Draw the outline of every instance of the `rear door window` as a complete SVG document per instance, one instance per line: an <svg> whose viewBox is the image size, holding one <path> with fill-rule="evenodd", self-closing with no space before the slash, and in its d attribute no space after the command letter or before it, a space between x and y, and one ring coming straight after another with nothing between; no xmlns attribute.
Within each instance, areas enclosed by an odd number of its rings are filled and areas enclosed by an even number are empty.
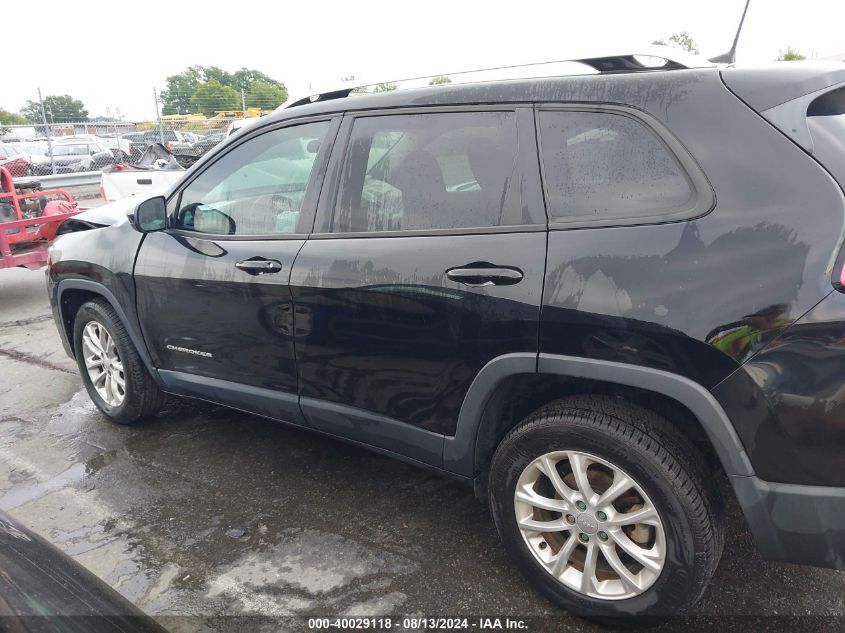
<svg viewBox="0 0 845 633"><path fill-rule="evenodd" d="M352 128L333 216L332 231L344 233L497 227L522 223L517 171L517 132L515 111L497 111L369 116L357 118Z"/></svg>
<svg viewBox="0 0 845 633"><path fill-rule="evenodd" d="M695 204L695 192L682 166L670 150L652 130L630 116L615 113L566 110L545 110L538 113L541 154L549 214L553 220L613 223L676 213Z"/></svg>

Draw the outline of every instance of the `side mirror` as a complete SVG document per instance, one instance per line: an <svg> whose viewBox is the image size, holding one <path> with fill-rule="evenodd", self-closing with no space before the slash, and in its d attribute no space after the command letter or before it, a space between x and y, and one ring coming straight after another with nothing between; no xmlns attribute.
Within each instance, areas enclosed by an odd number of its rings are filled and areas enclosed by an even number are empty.
<svg viewBox="0 0 845 633"><path fill-rule="evenodd" d="M131 218L133 226L141 232L145 233L159 231L165 229L167 225L167 214L166 201L163 196L159 196L147 200L139 204L134 213L134 218Z"/></svg>
<svg viewBox="0 0 845 633"><path fill-rule="evenodd" d="M202 233L217 235L236 235L236 225L235 220L228 215L214 208L203 205L191 205L182 216L180 220L181 228Z"/></svg>

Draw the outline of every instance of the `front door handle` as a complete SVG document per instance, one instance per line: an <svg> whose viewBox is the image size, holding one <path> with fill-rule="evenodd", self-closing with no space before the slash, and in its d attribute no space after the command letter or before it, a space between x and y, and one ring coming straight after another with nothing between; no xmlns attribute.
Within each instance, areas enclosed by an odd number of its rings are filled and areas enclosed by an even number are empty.
<svg viewBox="0 0 845 633"><path fill-rule="evenodd" d="M235 265L235 267L251 275L259 275L273 273L279 273L282 269L282 264L277 260L271 260L260 258L254 258L238 261Z"/></svg>
<svg viewBox="0 0 845 633"><path fill-rule="evenodd" d="M472 287L481 287L495 285L512 285L520 282L523 278L522 270L512 267L502 267L490 265L479 266L470 264L464 267L453 268L446 271L447 277L451 280Z"/></svg>

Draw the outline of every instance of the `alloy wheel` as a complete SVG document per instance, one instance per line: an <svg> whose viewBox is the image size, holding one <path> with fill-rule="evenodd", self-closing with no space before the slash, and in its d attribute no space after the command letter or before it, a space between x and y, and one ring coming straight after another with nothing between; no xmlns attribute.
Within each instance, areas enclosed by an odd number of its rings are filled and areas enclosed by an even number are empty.
<svg viewBox="0 0 845 633"><path fill-rule="evenodd" d="M124 368L114 341L107 329L100 322L92 321L85 325L82 335L83 351L83 357L88 374L95 390L102 400L111 407L119 407L125 399L126 391Z"/></svg>
<svg viewBox="0 0 845 633"><path fill-rule="evenodd" d="M657 510L639 484L620 468L605 459L580 451L557 451L539 456L524 469L516 485L514 504L517 524L526 545L547 572L570 589L589 597L607 600L628 599L641 594L654 584L663 569L666 553L665 531Z"/></svg>

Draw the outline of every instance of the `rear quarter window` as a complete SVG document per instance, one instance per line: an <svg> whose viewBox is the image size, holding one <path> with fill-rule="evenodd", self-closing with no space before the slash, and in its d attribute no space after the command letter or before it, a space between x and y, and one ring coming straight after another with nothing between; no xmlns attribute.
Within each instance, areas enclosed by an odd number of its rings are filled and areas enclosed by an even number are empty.
<svg viewBox="0 0 845 633"><path fill-rule="evenodd" d="M812 140L811 148L814 158L823 165L838 183L841 189L845 192L845 86L828 91L811 102L807 110L807 124ZM845 246L841 246L832 272L832 282L835 288L841 292L845 292ZM845 242L845 236L841 236L840 243Z"/></svg>
<svg viewBox="0 0 845 633"><path fill-rule="evenodd" d="M694 215L699 206L695 186L677 157L656 133L633 117L620 113L565 110L542 110L537 115L542 164L550 220L554 223L623 224L656 221Z"/></svg>

